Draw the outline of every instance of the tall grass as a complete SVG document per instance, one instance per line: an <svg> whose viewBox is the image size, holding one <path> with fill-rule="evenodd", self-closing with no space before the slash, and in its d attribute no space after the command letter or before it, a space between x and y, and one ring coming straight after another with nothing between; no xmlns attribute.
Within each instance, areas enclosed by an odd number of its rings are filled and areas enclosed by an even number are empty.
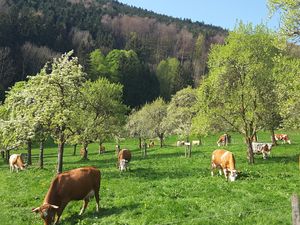
<svg viewBox="0 0 300 225"><path fill-rule="evenodd" d="M246 147L241 136L237 134L232 134L232 144L225 148L235 153L237 168L240 172L240 178L235 182L226 182L223 176L210 177L210 162L211 152L216 148L217 135L204 138L202 146L193 147L191 158L184 158L184 147L175 147L176 138L172 137L165 140L166 146L161 148L157 145L149 150L147 158L143 158L139 149L137 140L126 140L121 144L121 148L129 148L133 154L130 171L120 173L116 167L116 157L113 143L105 143L107 152L101 155L97 153L98 146L94 144L89 145L89 161L82 161L80 155L72 156L73 148L67 146L64 157L64 170L91 165L100 169L102 173L100 209L100 213L95 213L95 201L91 200L86 212L82 216L78 216L82 202L71 202L64 211L61 220L61 225L72 224L173 224L250 224L291 224L291 209L290 198L292 193L300 194L300 185L298 161L300 137L296 132L288 132L292 141L292 145L282 144L273 148L269 159L263 161L262 156L255 156L255 165L248 165L246 158ZM57 151L56 147L49 144L45 151L45 170L38 169L38 149L33 149L33 164L28 170L10 174L8 165L1 161L0 166L0 225L43 224L39 216L31 212L32 207L40 206L52 180L56 173ZM259 133L259 140L270 142L270 135L266 133Z"/></svg>

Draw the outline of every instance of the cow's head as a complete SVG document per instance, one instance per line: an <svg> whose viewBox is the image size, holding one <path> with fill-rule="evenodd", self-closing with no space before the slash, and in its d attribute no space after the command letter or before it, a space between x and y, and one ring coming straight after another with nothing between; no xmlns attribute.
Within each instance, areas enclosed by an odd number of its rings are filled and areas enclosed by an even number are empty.
<svg viewBox="0 0 300 225"><path fill-rule="evenodd" d="M237 171L235 170L231 170L230 173L229 178L230 182L231 180L232 182L236 180L237 176Z"/></svg>
<svg viewBox="0 0 300 225"><path fill-rule="evenodd" d="M123 171L127 169L128 161L129 160L121 159L119 163L119 167L120 171Z"/></svg>
<svg viewBox="0 0 300 225"><path fill-rule="evenodd" d="M31 212L40 213L41 218L44 220L44 224L46 225L50 225L54 223L54 222L56 211L59 207L58 206L46 203L41 206L31 210L33 211Z"/></svg>

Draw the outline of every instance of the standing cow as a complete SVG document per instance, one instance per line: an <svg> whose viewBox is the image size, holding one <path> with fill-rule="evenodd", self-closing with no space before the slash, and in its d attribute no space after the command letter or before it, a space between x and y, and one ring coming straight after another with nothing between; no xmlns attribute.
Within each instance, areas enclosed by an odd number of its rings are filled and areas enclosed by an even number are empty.
<svg viewBox="0 0 300 225"><path fill-rule="evenodd" d="M68 171L57 175L52 182L48 191L45 197L43 204L39 207L32 209L32 212L40 213L41 218L44 220L44 224L49 225L53 223L57 214L57 218L54 224L57 224L64 209L69 202L75 200L84 200L83 206L79 214L81 215L85 210L91 197L95 196L96 200L96 211L99 212L99 196L101 175L100 170L93 167L85 167Z"/></svg>
<svg viewBox="0 0 300 225"><path fill-rule="evenodd" d="M218 146L227 146L231 141L231 136L229 134L225 133L226 134L221 135L218 140L217 143Z"/></svg>
<svg viewBox="0 0 300 225"><path fill-rule="evenodd" d="M261 154L263 155L263 159L267 159L268 156L270 156L270 154L272 147L272 143L266 143L252 142L252 146L253 154Z"/></svg>
<svg viewBox="0 0 300 225"><path fill-rule="evenodd" d="M26 166L26 164L24 164L24 162L20 154L12 154L9 159L10 171L11 172L12 172L16 169L17 173L19 169L24 170Z"/></svg>
<svg viewBox="0 0 300 225"><path fill-rule="evenodd" d="M120 171L128 170L126 169L129 167L129 163L131 159L131 152L127 149L123 149L119 152L118 157L118 166Z"/></svg>
<svg viewBox="0 0 300 225"><path fill-rule="evenodd" d="M231 181L235 181L235 180L237 176L237 172L235 168L235 159L233 153L232 153L229 151L221 149L220 149L213 151L211 161L211 173L212 177L214 174L214 170L218 168L219 170L220 175L222 175L222 170L226 179L227 181L229 177L230 182Z"/></svg>
<svg viewBox="0 0 300 225"><path fill-rule="evenodd" d="M284 143L288 143L291 144L291 142L287 134L275 134L274 136L276 141L280 140L284 142Z"/></svg>

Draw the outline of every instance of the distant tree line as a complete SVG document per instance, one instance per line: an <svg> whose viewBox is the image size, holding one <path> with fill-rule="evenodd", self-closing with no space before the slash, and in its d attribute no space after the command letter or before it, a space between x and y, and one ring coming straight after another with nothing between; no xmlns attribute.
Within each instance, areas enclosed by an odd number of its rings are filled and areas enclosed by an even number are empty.
<svg viewBox="0 0 300 225"><path fill-rule="evenodd" d="M73 50L85 72L89 69L90 53L98 48L103 55L113 55L112 50L133 50L140 65L135 73L146 74L139 77L150 77L151 82L146 87L142 85L140 89L145 91L143 98L136 102L132 99L125 101L132 107L153 99L153 95L159 87L156 76L162 72L156 71L157 66L161 71L166 65L161 64L176 65L177 77L173 81L171 92L187 85L197 86L201 77L207 70L206 60L208 51L212 43L221 43L228 32L220 28L199 22L193 23L189 20L183 20L157 14L149 11L127 6L116 1L84 1L60 0L56 1L50 0L45 1L19 0L0 0L0 100L4 100L4 92L17 81L25 80L27 75L35 75L43 66L47 62L63 53ZM164 95L166 99L170 98L170 94ZM164 82L166 77L157 79ZM128 88L125 83L124 88ZM125 95L130 93L125 91Z"/></svg>

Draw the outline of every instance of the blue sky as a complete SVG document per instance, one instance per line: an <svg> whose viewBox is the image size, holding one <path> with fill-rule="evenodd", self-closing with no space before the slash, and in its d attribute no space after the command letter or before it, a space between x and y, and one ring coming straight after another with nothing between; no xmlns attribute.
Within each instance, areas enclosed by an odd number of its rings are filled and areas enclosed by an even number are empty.
<svg viewBox="0 0 300 225"><path fill-rule="evenodd" d="M237 20L241 20L245 23L251 23L255 25L262 23L267 24L268 27L274 30L277 30L279 26L279 19L278 14L270 19L268 17L267 0L118 0L120 2L150 10L158 13L180 18L188 18L193 20L191 21L198 21L232 30L235 25Z"/></svg>

